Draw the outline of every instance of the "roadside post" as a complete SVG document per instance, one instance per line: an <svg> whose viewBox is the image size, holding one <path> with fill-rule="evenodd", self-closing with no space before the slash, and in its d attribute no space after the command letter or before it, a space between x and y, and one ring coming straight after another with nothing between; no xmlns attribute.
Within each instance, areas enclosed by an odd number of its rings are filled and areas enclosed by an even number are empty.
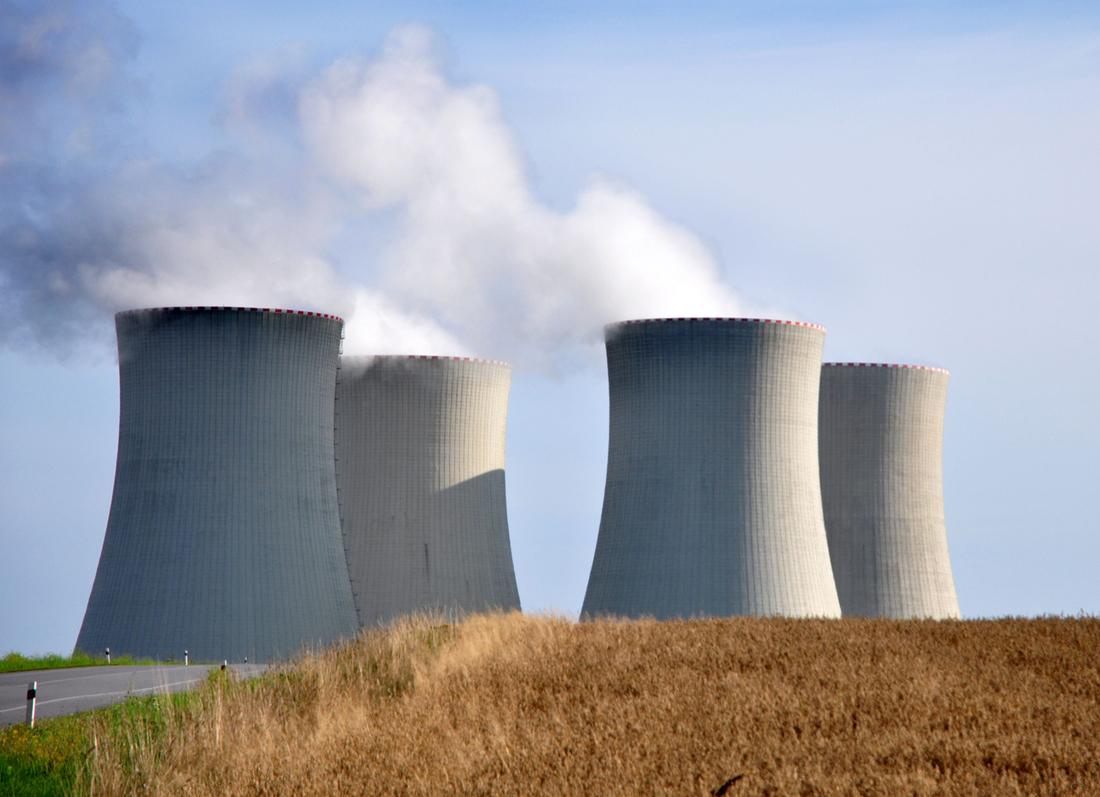
<svg viewBox="0 0 1100 797"><path fill-rule="evenodd" d="M105 653L107 664L111 664L111 652L109 647L105 648Z"/></svg>
<svg viewBox="0 0 1100 797"><path fill-rule="evenodd" d="M29 727L33 728L35 724L37 685L37 681L32 681L29 685L27 692L26 719L26 723Z"/></svg>
<svg viewBox="0 0 1100 797"><path fill-rule="evenodd" d="M184 654L184 664L185 666L189 666L189 651L185 649Z"/></svg>

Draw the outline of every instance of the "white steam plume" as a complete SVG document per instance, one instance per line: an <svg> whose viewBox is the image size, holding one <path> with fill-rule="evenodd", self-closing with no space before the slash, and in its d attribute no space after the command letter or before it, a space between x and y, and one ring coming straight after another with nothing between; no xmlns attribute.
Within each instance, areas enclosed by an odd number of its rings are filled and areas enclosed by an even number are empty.
<svg viewBox="0 0 1100 797"><path fill-rule="evenodd" d="M459 87L446 82L433 57L430 35L414 27L394 32L377 61L341 60L304 88L299 111L309 152L331 180L357 190L363 211L397 208L402 218L381 256L377 282L410 307L439 320L480 351L499 353L524 361L551 364L569 358L568 349L581 339L595 339L602 324L623 318L668 315L717 315L737 312L739 302L722 282L714 258L691 232L664 219L637 193L601 179L584 189L571 212L558 214L533 197L514 138L502 120L494 93L483 86Z"/></svg>
<svg viewBox="0 0 1100 797"><path fill-rule="evenodd" d="M109 310L152 305L249 305L301 307L339 313L347 319L347 352L471 354L511 358L521 365L553 369L574 363L605 322L640 316L729 314L739 309L709 252L692 233L664 219L637 192L601 179L584 188L571 212L557 213L533 196L518 148L488 87L452 85L433 58L431 36L418 27L397 30L375 60L342 59L319 74L291 80L280 75L277 62L249 66L228 81L229 106L221 115L231 133L243 135L246 144L187 166L167 164L137 147L115 144L126 125L110 123L125 105L125 62L134 44L115 29L125 22L102 10L82 15L67 3L49 3L6 20L14 34L0 37L0 62L19 65L0 86L6 111L23 112L33 126L0 126L0 301L7 311L0 335L10 345L29 336L61 349L80 336L85 321ZM70 71L87 63L84 53L95 52L103 79L91 86L74 81ZM70 102L79 89L87 101Z"/></svg>

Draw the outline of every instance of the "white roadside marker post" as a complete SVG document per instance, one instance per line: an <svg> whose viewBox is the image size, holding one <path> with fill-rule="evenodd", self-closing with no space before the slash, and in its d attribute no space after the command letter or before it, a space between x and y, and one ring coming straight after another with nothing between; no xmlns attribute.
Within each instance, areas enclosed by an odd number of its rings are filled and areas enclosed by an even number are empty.
<svg viewBox="0 0 1100 797"><path fill-rule="evenodd" d="M184 654L184 664L185 666L189 666L189 651L185 649Z"/></svg>
<svg viewBox="0 0 1100 797"><path fill-rule="evenodd" d="M108 665L111 664L111 654L110 649L108 646L105 650L106 660Z"/></svg>
<svg viewBox="0 0 1100 797"><path fill-rule="evenodd" d="M26 719L26 723L29 727L33 728L35 724L37 685L37 681L32 681L29 685L27 692Z"/></svg>

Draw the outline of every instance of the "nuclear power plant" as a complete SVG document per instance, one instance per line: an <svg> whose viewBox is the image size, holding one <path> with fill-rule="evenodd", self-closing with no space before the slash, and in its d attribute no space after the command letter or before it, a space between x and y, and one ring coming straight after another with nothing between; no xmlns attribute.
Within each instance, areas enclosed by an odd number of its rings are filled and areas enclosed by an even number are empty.
<svg viewBox="0 0 1100 797"><path fill-rule="evenodd" d="M511 369L503 363L465 358L425 356L344 357L338 381L336 412L337 472L348 566L360 625L368 628L417 611L436 611L448 614L520 608L513 566L505 500L505 437Z"/></svg>
<svg viewBox="0 0 1100 797"><path fill-rule="evenodd" d="M832 566L843 615L897 618L958 618L960 614L948 550L944 514L942 463L943 423L949 372L932 367L859 363L827 363L822 367L819 423L822 496Z"/></svg>
<svg viewBox="0 0 1100 797"><path fill-rule="evenodd" d="M754 319L679 318L629 321L605 328L610 398L609 454L602 518L582 615L652 616L658 618L741 615L839 617L840 609L829 559L818 474L817 407L824 328L812 324Z"/></svg>
<svg viewBox="0 0 1100 797"><path fill-rule="evenodd" d="M387 356L341 358L342 319L316 312L224 307L171 307L117 313L120 383L119 443L113 496L101 556L76 648L164 659L273 661L415 612L465 613L520 608L505 505L505 441L511 370L505 363L461 357ZM618 322L605 327L610 405L608 464L601 522L581 616L680 618L715 616L957 618L959 613L947 545L943 506L942 441L948 373L937 368L821 362L825 328L805 322L736 318L668 318Z"/></svg>
<svg viewBox="0 0 1100 797"><path fill-rule="evenodd" d="M76 648L98 654L106 648L143 657L181 659L186 649L195 661L279 659L356 633L356 619L341 537L334 459L334 396L343 322L332 315L276 310L177 307L123 312L116 315L120 377L119 445L113 497L99 564Z"/></svg>

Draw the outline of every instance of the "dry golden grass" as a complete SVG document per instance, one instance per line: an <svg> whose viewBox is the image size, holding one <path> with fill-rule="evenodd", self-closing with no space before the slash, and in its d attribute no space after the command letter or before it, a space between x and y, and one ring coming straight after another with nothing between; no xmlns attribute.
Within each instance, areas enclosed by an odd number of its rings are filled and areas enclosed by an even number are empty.
<svg viewBox="0 0 1100 797"><path fill-rule="evenodd" d="M1100 794L1100 621L1088 618L959 622L808 621L743 619L656 623L648 621L584 623L512 614L471 618L453 627L422 618L364 636L353 645L311 656L255 684L214 683L165 727L97 733L90 787L96 794L528 794L703 794L752 795Z"/></svg>

